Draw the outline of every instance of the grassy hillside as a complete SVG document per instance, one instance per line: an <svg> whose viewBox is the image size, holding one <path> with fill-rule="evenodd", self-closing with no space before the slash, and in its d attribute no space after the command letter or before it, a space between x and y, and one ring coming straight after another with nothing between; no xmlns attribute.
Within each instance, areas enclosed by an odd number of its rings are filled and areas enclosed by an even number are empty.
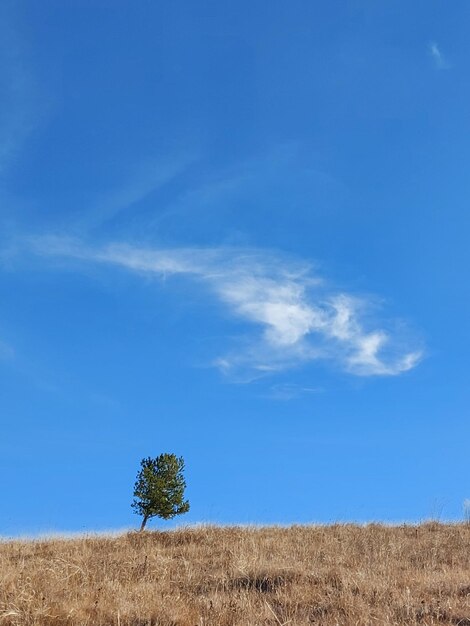
<svg viewBox="0 0 470 626"><path fill-rule="evenodd" d="M27 625L157 626L300 625L428 625L432 624L470 626L470 525L430 524L396 527L343 525L282 528L227 528L209 527L163 532L131 533L113 538L88 537L66 540L0 542L0 626Z"/></svg>

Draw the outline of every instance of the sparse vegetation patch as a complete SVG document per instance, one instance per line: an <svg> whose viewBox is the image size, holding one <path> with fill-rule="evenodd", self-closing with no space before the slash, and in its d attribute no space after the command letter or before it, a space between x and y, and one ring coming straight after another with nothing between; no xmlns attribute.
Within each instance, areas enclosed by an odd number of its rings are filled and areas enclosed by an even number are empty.
<svg viewBox="0 0 470 626"><path fill-rule="evenodd" d="M449 525L431 523L418 526L387 527L380 525L357 526L351 525L239 528L205 527L164 532L129 533L115 538L91 537L64 540L10 541L0 544L0 625L5 626L251 626L307 625L338 626L361 625L470 626L470 528L468 524Z"/></svg>

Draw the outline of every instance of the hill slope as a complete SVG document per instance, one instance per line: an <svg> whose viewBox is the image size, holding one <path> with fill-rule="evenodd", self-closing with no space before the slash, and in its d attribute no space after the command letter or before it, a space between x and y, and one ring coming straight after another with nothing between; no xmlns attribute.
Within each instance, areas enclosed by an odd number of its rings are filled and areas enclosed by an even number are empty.
<svg viewBox="0 0 470 626"><path fill-rule="evenodd" d="M28 625L153 626L304 625L319 624L323 626L432 624L470 626L470 526L429 523L419 526L387 527L375 524L363 527L351 525L245 528L206 527L165 532L129 533L115 538L89 537L68 540L12 541L0 543L0 625L5 626Z"/></svg>

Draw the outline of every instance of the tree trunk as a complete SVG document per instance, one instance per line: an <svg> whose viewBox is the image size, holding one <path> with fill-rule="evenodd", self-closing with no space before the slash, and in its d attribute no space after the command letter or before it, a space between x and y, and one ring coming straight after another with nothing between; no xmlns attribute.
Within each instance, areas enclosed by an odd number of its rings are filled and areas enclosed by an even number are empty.
<svg viewBox="0 0 470 626"><path fill-rule="evenodd" d="M148 515L144 516L142 522L139 532L142 532L144 529L148 519Z"/></svg>

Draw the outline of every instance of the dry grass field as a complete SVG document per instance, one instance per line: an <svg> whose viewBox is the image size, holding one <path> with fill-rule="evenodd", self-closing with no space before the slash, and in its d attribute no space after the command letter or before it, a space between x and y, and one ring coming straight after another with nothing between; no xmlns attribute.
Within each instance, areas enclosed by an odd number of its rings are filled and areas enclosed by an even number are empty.
<svg viewBox="0 0 470 626"><path fill-rule="evenodd" d="M164 532L130 533L116 537L96 537L27 541L0 542L0 622L1 626L32 625L151 626L306 625L436 625L470 626L470 524L449 525L429 523L418 526L387 527L380 525L357 526L349 525L248 528L205 527Z"/></svg>

